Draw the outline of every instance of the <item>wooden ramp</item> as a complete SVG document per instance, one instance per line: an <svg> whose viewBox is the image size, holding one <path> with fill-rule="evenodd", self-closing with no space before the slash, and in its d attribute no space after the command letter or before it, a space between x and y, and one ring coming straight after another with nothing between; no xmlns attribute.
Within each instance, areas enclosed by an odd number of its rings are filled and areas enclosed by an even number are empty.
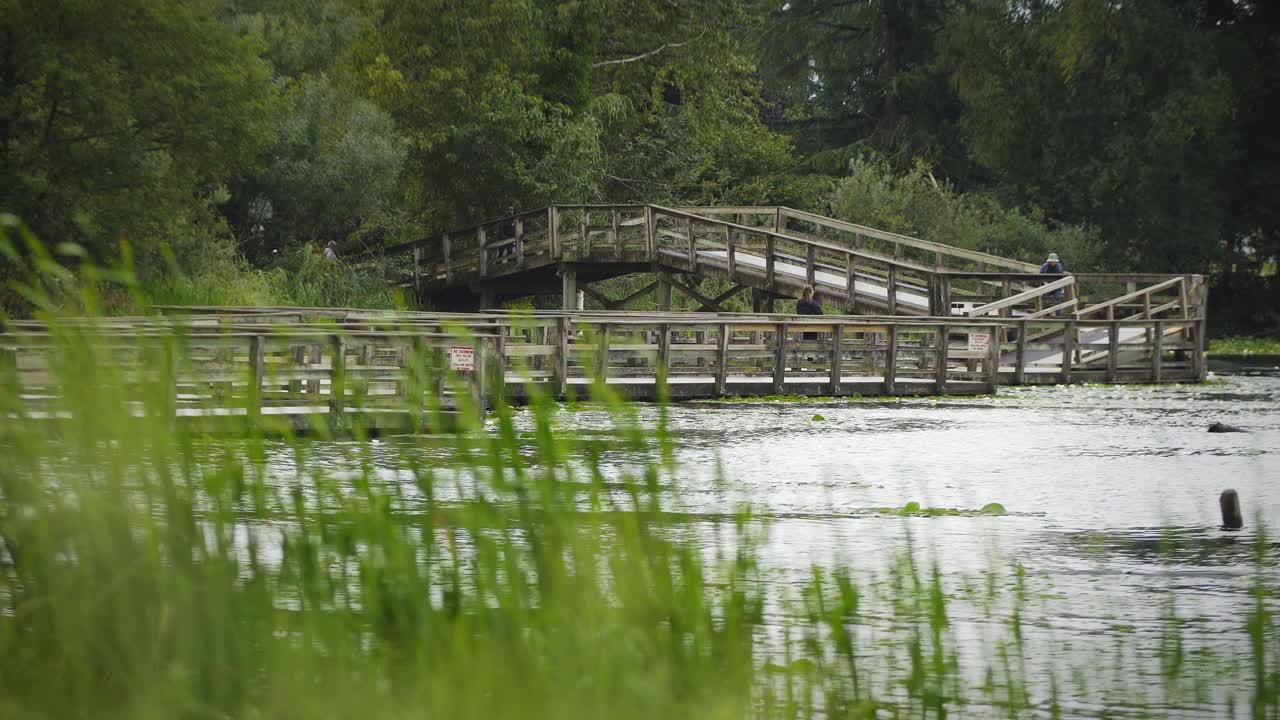
<svg viewBox="0 0 1280 720"><path fill-rule="evenodd" d="M648 205L620 206L552 206L389 248L358 260L381 263L393 284L413 288L419 296L436 307L489 308L506 299L535 294L562 294L565 309L575 309L574 296L595 281L638 272L658 273L660 282L652 290L669 299L669 276L679 274L727 279L735 288L753 290L760 310L770 309L775 298L795 298L804 285L812 285L822 301L845 312L927 316L945 314L935 289L939 273L957 270L1033 272L1034 265L867 228L785 208L670 208ZM695 297L705 310L721 310L718 299ZM605 298L601 304L618 304Z"/></svg>
<svg viewBox="0 0 1280 720"><path fill-rule="evenodd" d="M658 309L669 309L673 287L695 300L703 311L724 311L723 300L739 291L751 290L754 312L772 312L775 299L795 298L806 284L812 286L830 313L934 317L961 315L970 317L1183 320L1203 317L1207 288L1201 275L1075 274L1066 277L1039 275L1038 265L879 230L785 207L710 207L672 208L650 205L554 205L388 248L355 260L380 266L391 283L409 289L431 307L464 310L498 307L502 301L529 295L560 294L562 310L576 310L579 289L608 309L624 309L640 297L654 293ZM625 298L609 298L590 283L636 272L656 275L656 281ZM683 276L721 278L731 288L719 297L705 297Z"/></svg>

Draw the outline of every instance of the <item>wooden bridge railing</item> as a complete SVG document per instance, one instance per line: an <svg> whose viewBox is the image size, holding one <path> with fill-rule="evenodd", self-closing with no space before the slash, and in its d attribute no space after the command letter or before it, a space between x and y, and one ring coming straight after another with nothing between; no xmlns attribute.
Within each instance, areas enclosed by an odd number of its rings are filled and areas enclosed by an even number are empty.
<svg viewBox="0 0 1280 720"><path fill-rule="evenodd" d="M802 284L813 284L819 293L850 311L856 307L898 314L929 314L927 290L931 275L941 267L985 265L1035 269L1031 265L842 222L787 208L666 208L649 205L554 205L381 250L408 284L419 290L437 285L468 285L559 262L616 262L669 264L677 269L711 268L735 280L740 276L766 289L794 294Z"/></svg>
<svg viewBox="0 0 1280 720"><path fill-rule="evenodd" d="M668 208L650 205L558 205L497 219L385 250L410 285L427 292L449 286L500 288L504 277L548 265L622 263L628 267L644 265L661 270L714 275L777 295L796 296L803 285L813 285L820 299L850 312L929 316L960 315L1034 319L1069 316L1079 319L1188 319L1201 317L1207 295L1203 277L1138 274L1070 274L1067 279L1042 276L1035 265L877 230L783 207ZM1004 267L1007 271L987 272L988 267Z"/></svg>
<svg viewBox="0 0 1280 720"><path fill-rule="evenodd" d="M1203 317L1207 301L1207 285L1201 275L1077 273L1062 276L1024 273L973 273L948 271L937 275L931 290L935 295L933 302L938 307L950 306L953 312L967 314L985 307L998 309L1007 316L1069 315L1081 319L1152 319L1158 317L1185 319ZM1048 290L1048 285L1063 282L1062 288ZM953 297L958 288L965 293L959 297ZM1018 290L1029 285L1031 290Z"/></svg>
<svg viewBox="0 0 1280 720"><path fill-rule="evenodd" d="M814 287L816 294L850 311L858 306L886 311L891 315L906 314L929 315L928 292L931 269L910 262L896 260L835 243L793 237L754 225L744 225L671 208L651 208L658 253L664 263L687 272L720 275L736 283L749 285L782 294L796 295L805 284Z"/></svg>
<svg viewBox="0 0 1280 720"><path fill-rule="evenodd" d="M55 417L76 411L60 380L71 366L74 379L119 387L121 397L136 398L136 412L195 417L232 415L254 421L273 416L292 416L339 424L349 417L476 408L504 397L520 400L532 392L584 397L590 386L602 383L624 396L639 399L782 394L809 395L895 395L984 393L1001 384L1197 381L1204 378L1203 319L929 318L843 316L820 317L686 313L376 314L318 309L240 310L232 314L65 322L52 329L30 322L11 323L0 337L0 380L34 416Z"/></svg>
<svg viewBox="0 0 1280 720"><path fill-rule="evenodd" d="M935 269L973 270L984 272L989 269L1019 272L1038 272L1038 265L877 229L783 206L747 206L743 207L680 207L682 211L718 218L728 216L736 224L770 228L776 232L794 237L819 240L848 246L854 249L895 259L909 261L920 267Z"/></svg>
<svg viewBox="0 0 1280 720"><path fill-rule="evenodd" d="M859 249L890 255L896 259L906 259L936 269L975 270L1002 270L1018 272L1037 272L1039 265L1010 259L979 251L956 247L868 227L786 207L779 207L778 229L782 232L817 237L830 241L844 240Z"/></svg>

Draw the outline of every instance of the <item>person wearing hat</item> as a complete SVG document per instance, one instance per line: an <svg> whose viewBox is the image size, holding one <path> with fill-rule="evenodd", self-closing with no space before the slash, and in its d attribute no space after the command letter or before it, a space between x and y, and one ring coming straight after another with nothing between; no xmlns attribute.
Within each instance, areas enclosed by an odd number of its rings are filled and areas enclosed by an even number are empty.
<svg viewBox="0 0 1280 720"><path fill-rule="evenodd" d="M1040 269L1040 274L1064 274L1066 269L1056 253L1050 253L1045 262ZM1061 289L1050 292L1049 297L1056 299L1061 298L1065 292Z"/></svg>
<svg viewBox="0 0 1280 720"><path fill-rule="evenodd" d="M336 260L338 256L336 251L337 245L336 241L330 240L325 247L323 255L326 260Z"/></svg>

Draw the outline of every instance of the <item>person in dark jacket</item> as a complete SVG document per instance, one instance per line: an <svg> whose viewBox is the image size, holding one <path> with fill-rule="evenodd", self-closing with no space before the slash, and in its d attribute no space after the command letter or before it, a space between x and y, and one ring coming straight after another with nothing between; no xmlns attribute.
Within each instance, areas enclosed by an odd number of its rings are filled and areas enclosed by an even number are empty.
<svg viewBox="0 0 1280 720"><path fill-rule="evenodd" d="M810 286L804 286L801 298L797 300L796 309L797 314L804 315L823 315L822 305L814 299L814 289Z"/></svg>
<svg viewBox="0 0 1280 720"><path fill-rule="evenodd" d="M810 285L803 288L801 298L797 300L796 307L796 313L800 315L823 315L822 305L814 299L814 290ZM819 339L819 334L815 332L807 332L802 335L802 340L815 340Z"/></svg>
<svg viewBox="0 0 1280 720"><path fill-rule="evenodd" d="M1056 253L1050 253L1044 264L1040 268L1040 274L1065 274L1065 267Z"/></svg>
<svg viewBox="0 0 1280 720"><path fill-rule="evenodd" d="M1050 253L1045 262L1040 269L1040 274L1065 274L1065 267L1056 253ZM1063 298L1064 292L1061 288L1050 293L1049 297L1055 299Z"/></svg>

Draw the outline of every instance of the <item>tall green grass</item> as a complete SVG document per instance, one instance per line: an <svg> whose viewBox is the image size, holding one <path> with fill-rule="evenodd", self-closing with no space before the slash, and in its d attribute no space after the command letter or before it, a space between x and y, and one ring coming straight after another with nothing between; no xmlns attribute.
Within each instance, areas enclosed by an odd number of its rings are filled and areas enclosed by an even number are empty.
<svg viewBox="0 0 1280 720"><path fill-rule="evenodd" d="M875 576L845 563L815 565L807 577L784 583L762 562L770 523L746 506L727 517L700 518L670 511L667 488L681 487L673 437L661 412L656 427L640 422L634 407L595 389L611 425L585 437L557 425L557 405L538 394L526 410L499 405L484 424L398 443L345 442L339 461L319 460L314 439L206 438L184 432L168 413L171 399L158 383L133 384L117 355L102 351L95 328L49 317L63 420L39 422L30 416L11 364L0 363L0 707L3 718L599 718L974 717L1124 713L1155 716L1176 707L1274 717L1280 704L1269 543L1259 541L1256 578L1241 605L1239 653L1233 663L1199 659L1170 589L1167 618L1140 653L1109 634L1072 651L1028 620L1031 605L1052 604L1016 566L973 577L946 574L910 546ZM181 337L138 338L149 366L181 360ZM618 468L618 448L631 460Z"/></svg>

